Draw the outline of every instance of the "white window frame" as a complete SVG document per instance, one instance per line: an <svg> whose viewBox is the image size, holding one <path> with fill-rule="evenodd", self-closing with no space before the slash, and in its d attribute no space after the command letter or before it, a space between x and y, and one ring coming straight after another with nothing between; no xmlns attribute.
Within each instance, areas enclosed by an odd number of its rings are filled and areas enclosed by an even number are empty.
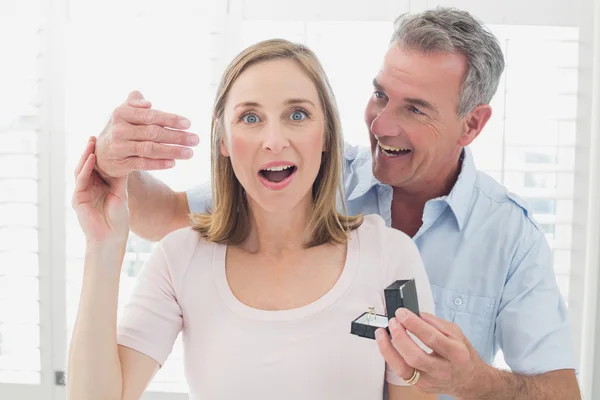
<svg viewBox="0 0 600 400"><path fill-rule="evenodd" d="M600 288L600 204L597 199L600 189L600 0L591 1L579 0L579 8L582 48L586 50L581 52L579 98L583 100L580 104L580 117L578 123L578 132L589 133L586 137L581 138L590 149L588 154L577 154L578 170L586 173L576 182L575 190L586 191L587 196L582 196L579 204L575 203L576 209L580 214L576 220L580 229L574 231L573 242L582 244L579 254L573 254L572 265L580 267L571 273L575 279L570 288L581 293L581 305L580 312L572 316L572 321L580 330L576 336L580 351L580 384L585 399L600 399L600 296L598 292Z"/></svg>

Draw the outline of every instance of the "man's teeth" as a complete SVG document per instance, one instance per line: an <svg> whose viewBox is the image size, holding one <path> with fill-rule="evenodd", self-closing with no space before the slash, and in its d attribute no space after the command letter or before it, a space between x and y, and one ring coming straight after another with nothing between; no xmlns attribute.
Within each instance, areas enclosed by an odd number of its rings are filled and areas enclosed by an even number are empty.
<svg viewBox="0 0 600 400"><path fill-rule="evenodd" d="M385 145L379 142L378 141L379 146L383 149L385 150L397 152L404 151L410 151L410 149L393 147L391 146Z"/></svg>
<svg viewBox="0 0 600 400"><path fill-rule="evenodd" d="M263 170L267 171L281 171L290 168L294 167L291 165L287 165L285 166L280 166L270 167Z"/></svg>

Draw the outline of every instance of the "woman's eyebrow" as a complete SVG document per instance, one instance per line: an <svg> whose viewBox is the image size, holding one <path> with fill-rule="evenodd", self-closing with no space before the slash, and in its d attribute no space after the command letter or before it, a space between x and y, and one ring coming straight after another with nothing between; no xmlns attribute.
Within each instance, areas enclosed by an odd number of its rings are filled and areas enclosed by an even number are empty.
<svg viewBox="0 0 600 400"><path fill-rule="evenodd" d="M289 105L300 104L305 103L310 104L314 107L316 107L314 103L311 101L307 99L297 98L293 98L295 99L289 99L284 102L285 105Z"/></svg>
<svg viewBox="0 0 600 400"><path fill-rule="evenodd" d="M293 99L288 99L284 101L285 106L286 105L303 104L309 104L313 106L314 107L316 107L314 103L311 100L299 98L291 98ZM243 107L247 107L262 108L262 106L260 103L253 101L245 101L237 104L234 108L235 109Z"/></svg>
<svg viewBox="0 0 600 400"><path fill-rule="evenodd" d="M239 103L233 108L235 109L243 107L251 107L260 108L262 107L260 103L251 101L247 101Z"/></svg>

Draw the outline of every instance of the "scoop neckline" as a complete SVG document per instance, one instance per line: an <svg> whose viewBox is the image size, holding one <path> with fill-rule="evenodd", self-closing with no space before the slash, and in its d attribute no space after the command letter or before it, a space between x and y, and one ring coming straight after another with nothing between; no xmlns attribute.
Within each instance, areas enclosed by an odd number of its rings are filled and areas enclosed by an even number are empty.
<svg viewBox="0 0 600 400"><path fill-rule="evenodd" d="M287 322L309 318L327 309L339 300L352 284L359 264L359 241L358 228L350 232L347 244L347 250L343 270L335 284L323 296L308 304L297 308L285 310L266 310L254 308L243 303L234 295L229 285L226 274L226 259L228 244L216 244L213 263L213 274L216 287L222 300L229 310L240 317L256 321L273 322Z"/></svg>

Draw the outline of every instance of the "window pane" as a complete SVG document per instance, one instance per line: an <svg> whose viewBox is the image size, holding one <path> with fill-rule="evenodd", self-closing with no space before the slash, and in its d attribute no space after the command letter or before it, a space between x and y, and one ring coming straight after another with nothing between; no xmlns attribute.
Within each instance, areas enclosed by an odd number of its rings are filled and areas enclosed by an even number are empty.
<svg viewBox="0 0 600 400"><path fill-rule="evenodd" d="M39 300L38 289L39 291L38 279L34 277L22 278L17 278L10 276L12 277L0 277L0 299L7 300L14 300L17 305L20 301Z"/></svg>
<svg viewBox="0 0 600 400"><path fill-rule="evenodd" d="M37 229L25 228L0 228L0 252L16 251L29 252L37 252L38 237Z"/></svg>
<svg viewBox="0 0 600 400"><path fill-rule="evenodd" d="M568 301L568 286L570 269L576 136L578 66L578 29L570 27L517 27L491 27L505 47L507 64L503 80L494 99L494 104L506 104L506 109L494 114L491 120L493 131L486 128L475 142L481 142L482 137L492 134L497 137L473 146L476 163L486 172L495 173L507 188L525 199L555 252L554 265L562 294Z"/></svg>
<svg viewBox="0 0 600 400"><path fill-rule="evenodd" d="M38 277L38 255L35 253L28 253L11 251L9 252L0 252L0 276L9 276L18 278L27 277Z"/></svg>
<svg viewBox="0 0 600 400"><path fill-rule="evenodd" d="M18 384L40 384L40 332L39 323L38 240L38 182L37 135L40 127L39 108L40 94L38 88L40 77L41 46L40 25L32 15L39 15L40 0L15 1L15 11L30 18L2 18L0 28L0 53L6 62L2 63L0 78L0 167L0 382Z"/></svg>
<svg viewBox="0 0 600 400"><path fill-rule="evenodd" d="M4 156L0 155L0 178L30 178L35 179L37 176L37 157L30 155L10 155Z"/></svg>
<svg viewBox="0 0 600 400"><path fill-rule="evenodd" d="M0 179L0 202L20 202L37 203L37 183L35 180L27 179Z"/></svg>
<svg viewBox="0 0 600 400"><path fill-rule="evenodd" d="M0 203L0 224L3 226L10 226L8 225L31 227L37 227L37 208L34 204L4 203Z"/></svg>
<svg viewBox="0 0 600 400"><path fill-rule="evenodd" d="M39 324L39 303L36 301L29 301L31 300L23 301L17 308L12 300L0 299L0 323L23 324Z"/></svg>
<svg viewBox="0 0 600 400"><path fill-rule="evenodd" d="M18 153L25 154L35 154L37 151L37 132L31 131L7 130L9 131L0 134L0 154Z"/></svg>

